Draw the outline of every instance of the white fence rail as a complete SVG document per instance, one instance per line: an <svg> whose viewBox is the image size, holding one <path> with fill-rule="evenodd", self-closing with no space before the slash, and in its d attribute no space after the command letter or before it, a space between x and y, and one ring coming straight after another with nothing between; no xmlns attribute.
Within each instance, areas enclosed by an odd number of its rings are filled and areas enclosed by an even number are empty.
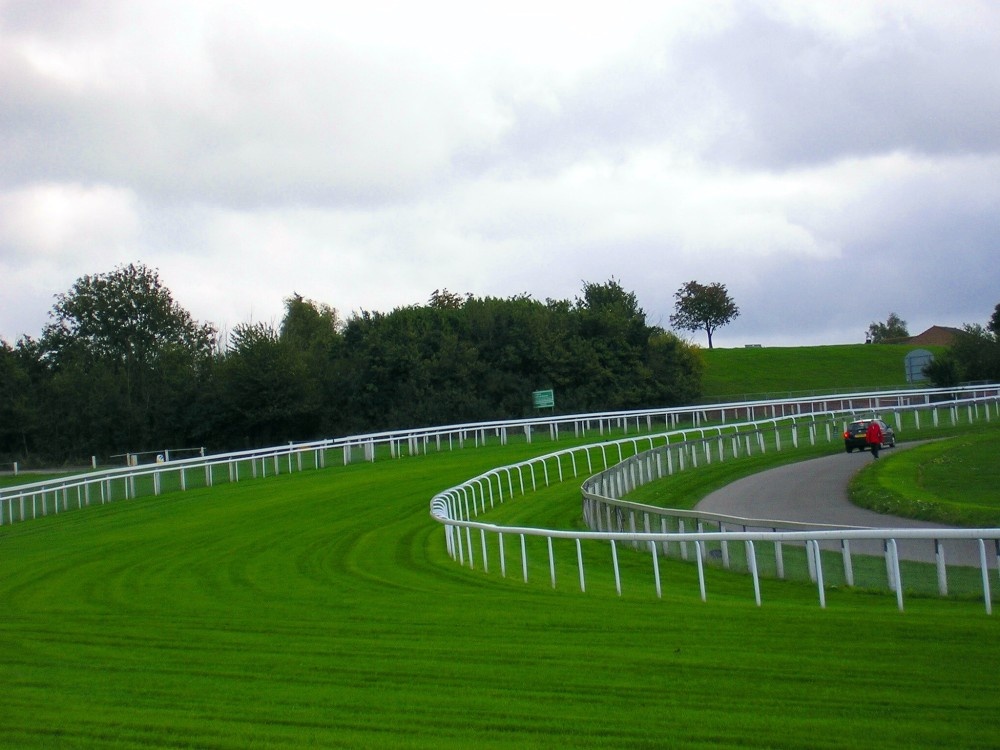
<svg viewBox="0 0 1000 750"><path fill-rule="evenodd" d="M677 430L686 425L702 434L717 428L707 426L765 419L796 418L818 412L857 413L939 404L933 415L936 421L939 410L950 410L952 420L960 403L997 394L997 385L949 389L893 390L869 393L842 394L683 407L563 415L381 432L247 451L219 454L138 466L123 467L0 488L0 526L87 506L225 482L326 466L328 462L374 461L379 454L397 457L481 445L492 439L506 445L510 436L523 436L529 443L538 432L552 440L570 432L577 438L619 430L640 436L660 429Z"/></svg>
<svg viewBox="0 0 1000 750"><path fill-rule="evenodd" d="M133 467L125 467L37 482L0 490L0 525L29 520L98 504L202 487L211 487L220 482L238 482L245 479L263 477L325 466L326 442L321 442L187 459Z"/></svg>
<svg viewBox="0 0 1000 750"><path fill-rule="evenodd" d="M755 599L760 606L760 545L770 545L770 562L779 578L785 577L785 547L792 544L804 551L809 575L818 587L820 605L826 607L822 549L839 549L843 582L853 586L856 555L870 555L873 541L885 559L885 580L902 610L904 588L900 573L900 543L914 540L932 547L940 595L948 595L949 558L969 558L969 549L958 551L957 545L972 546L972 558L981 575L986 613L992 613L990 567L1000 567L1000 529L882 529L838 528L699 513L629 503L619 499L638 486L685 469L767 450L772 438L774 448L797 447L801 441L840 441L843 425L858 413L853 409L696 428L565 449L516 464L495 468L433 497L430 515L443 524L448 553L463 565L488 567L491 557L498 562L502 576L507 576L508 553L504 538L519 539L522 575L527 582L529 567L525 538L546 538L551 585L556 586L556 562L552 540L573 541L580 589L586 591L585 543L603 557L610 550L616 590L622 594L618 546L623 543L650 553L651 572L657 595L661 595L659 558L670 555L696 561L701 597L706 598L704 564L715 553L723 566L730 567L730 545L742 543L742 556L753 583ZM583 514L590 532L503 526L473 520L497 504L571 476L576 478L585 467L588 477L583 486ZM898 428L902 427L902 414L912 415L914 427L919 430L921 419L938 426L943 418L956 426L964 415L969 423L1000 417L998 394L996 389L954 396L950 403L896 404L892 411ZM625 457L623 446L633 450ZM595 474L595 458L601 467Z"/></svg>
<svg viewBox="0 0 1000 750"><path fill-rule="evenodd" d="M691 544L700 572L717 542L725 564L729 558L729 543L743 541L759 604L756 543L800 543L809 554L810 575L815 575L824 604L821 542L839 541L849 561L851 540L878 539L884 544L887 576L902 605L902 587L898 573L898 539L973 539L977 545L987 611L991 611L988 580L987 541L997 550L997 530L937 530L930 536L911 530L802 530L783 523L782 530L748 531L763 522L702 516L689 530L680 525L685 512L643 508L643 525L659 519L661 531L649 532L602 525L600 518L632 519L636 511L619 498L642 477L653 477L641 467L655 460L658 441L668 473L731 455L768 449L764 435L773 435L775 449L810 441L838 439L843 424L857 415L875 412L894 415L899 428L902 414L912 413L918 430L922 418L934 424L990 419L997 411L998 385L971 388L906 390L722 404L706 406L556 416L385 432L101 471L0 489L0 526L91 505L323 467L339 457L346 464L359 460L374 461L379 454L397 457L483 444L521 434L529 441L540 431L554 441L570 430L576 438L596 433L601 436L615 429L636 434L620 439L557 451L519 464L496 468L435 496L431 504L431 515L444 525L448 549L456 559L474 565L473 530L480 534L483 564L487 561L487 534L497 536L502 570L506 574L503 534L520 536L524 577L529 569L523 542L528 535L547 538L553 586L556 582L552 539L572 539L576 542L581 589L585 579L581 548L582 541L610 544L619 591L617 544L652 545L654 574L659 588L658 558L674 547L682 557ZM594 481L606 481L601 492L588 490L585 513L598 530L585 532L503 527L470 520L497 502L559 480L578 476L584 465L590 477L598 460L601 468ZM647 448L647 456L626 462L625 448L632 456ZM663 531L664 521L676 518L677 531ZM706 522L726 531L704 531ZM667 431L654 432L661 423Z"/></svg>

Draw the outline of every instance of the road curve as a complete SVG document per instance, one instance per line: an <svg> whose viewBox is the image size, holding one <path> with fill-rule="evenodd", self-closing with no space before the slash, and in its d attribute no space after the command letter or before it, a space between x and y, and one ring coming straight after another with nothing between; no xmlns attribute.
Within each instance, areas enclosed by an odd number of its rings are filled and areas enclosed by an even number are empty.
<svg viewBox="0 0 1000 750"><path fill-rule="evenodd" d="M755 474L736 481L707 496L696 506L696 510L745 518L879 528L946 528L942 524L881 514L853 505L848 498L847 488L852 476L874 460L869 452L846 453L842 450L826 457L790 464ZM950 564L979 565L978 549L974 543L949 542L946 555ZM899 541L900 557L929 562L934 560L933 544L929 541ZM852 541L852 549L871 554L881 553L880 546ZM917 443L882 451L879 461Z"/></svg>

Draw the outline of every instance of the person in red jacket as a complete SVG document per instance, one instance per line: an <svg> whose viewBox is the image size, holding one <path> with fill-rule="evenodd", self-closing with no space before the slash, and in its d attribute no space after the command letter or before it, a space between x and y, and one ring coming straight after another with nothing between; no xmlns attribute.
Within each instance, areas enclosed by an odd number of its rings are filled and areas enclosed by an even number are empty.
<svg viewBox="0 0 1000 750"><path fill-rule="evenodd" d="M883 434L878 420L872 420L869 424L866 430L866 440L870 447L874 459L878 458L879 451L883 440Z"/></svg>

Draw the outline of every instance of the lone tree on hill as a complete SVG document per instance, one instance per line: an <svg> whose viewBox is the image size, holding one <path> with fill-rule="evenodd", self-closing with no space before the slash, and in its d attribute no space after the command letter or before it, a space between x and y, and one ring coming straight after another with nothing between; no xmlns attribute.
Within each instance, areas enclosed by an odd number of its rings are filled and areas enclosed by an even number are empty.
<svg viewBox="0 0 1000 750"><path fill-rule="evenodd" d="M688 281L675 294L675 313L670 316L670 322L673 327L692 331L705 330L708 336L708 348L713 349L712 337L715 330L737 318L740 311L729 295L725 285L717 282L706 285L693 281Z"/></svg>

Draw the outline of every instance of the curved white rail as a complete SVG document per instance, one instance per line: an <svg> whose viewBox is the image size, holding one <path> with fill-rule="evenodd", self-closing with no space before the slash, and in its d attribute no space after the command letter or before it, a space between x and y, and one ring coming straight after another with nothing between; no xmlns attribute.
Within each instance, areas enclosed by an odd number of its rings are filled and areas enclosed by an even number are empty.
<svg viewBox="0 0 1000 750"><path fill-rule="evenodd" d="M507 529L470 520L491 505L515 494L531 488L577 476L584 462L590 476L598 459L606 473L617 456L613 491L589 493L592 501L615 507L614 518L623 518L629 504L617 499L638 482L652 476L653 448L668 446L666 470L679 470L727 455L798 445L798 440L839 439L841 425L861 413L893 412L899 427L902 414L913 414L917 430L922 414L936 425L943 414L955 426L966 411L969 423L996 413L1000 385L952 389L932 389L834 395L677 408L560 416L387 432L212 456L139 467L127 467L32 483L0 490L0 525L65 511L71 508L225 482L324 467L330 451L341 452L345 465L359 457L373 462L380 447L391 456L426 453L430 447L480 445L491 435L505 442L510 430L523 430L529 442L534 429L547 429L551 437L558 439L560 429L572 429L576 436L616 429L651 430L659 419L667 428L688 422L693 426L556 451L531 460L494 469L434 496L430 514L444 525L448 549L457 559L474 564L471 533L478 528L486 564L487 532L498 535L502 570L504 566L503 533L520 535L524 576L529 571L523 547L525 536L547 536L553 586L555 579L552 539L575 538L582 586L584 582L581 542L597 540L609 541L618 578L616 542L654 545L654 570L658 580L658 555L675 541L685 553L689 542L696 547L699 570L713 540L740 541L731 531L661 531L648 538L639 531L607 528L599 531L577 532L541 529ZM757 588L755 541L800 541L813 551L809 572L818 577L823 604L820 542L829 539L820 531L789 530L784 531L750 532L758 536L746 539L748 559ZM902 606L896 539L911 538L912 531L893 530L893 534L874 532L885 545L888 579ZM977 536L987 610L991 610L985 541L998 542L993 530L962 531ZM741 524L747 519L710 519L702 514L700 523ZM837 530L842 544L856 538L849 530ZM640 453L640 446L647 448L647 458L629 462L625 459ZM794 540L766 534L808 534ZM649 519L665 509L643 508ZM939 539L954 538L949 534L937 533ZM682 511L671 511L679 519Z"/></svg>
<svg viewBox="0 0 1000 750"><path fill-rule="evenodd" d="M528 579L526 537L546 538L551 585L556 586L556 567L552 539L574 541L580 589L586 590L583 544L599 542L610 548L617 592L622 593L617 546L622 542L650 552L655 589L660 596L659 558L673 553L687 560L693 547L702 599L706 597L703 566L714 543L723 565L729 567L729 544L743 541L747 568L752 578L757 605L761 604L757 544L773 545L777 575L784 578L784 544L799 544L805 549L810 578L817 583L821 607L825 605L822 547L832 543L840 549L845 582L854 585L852 542L880 543L885 558L887 586L896 593L899 608L903 609L903 587L899 570L900 540L925 540L933 544L940 594L948 594L946 542L961 540L974 545L976 563L981 572L986 612L993 612L987 546L992 548L993 565L1000 568L1000 529L883 529L837 528L725 516L647 506L620 500L627 492L650 481L699 464L767 450L769 443L779 450L784 446L798 446L800 440L840 440L840 425L855 415L832 412L671 432L565 449L523 462L491 470L436 495L431 501L431 515L444 526L447 549L454 559L475 568L477 558L487 568L491 555L488 539L495 538L492 555L506 576L505 536L519 538L522 576ZM585 460L589 476L582 486L584 519L590 531L511 527L472 520L498 503L522 494L537 487L536 472L549 485L556 473L562 482L566 462L574 478ZM953 402L947 406L948 418L956 425L959 408L967 410L970 422L1000 414L996 390ZM894 409L898 427L903 413L911 413L918 429L921 411L938 425L940 407L920 405ZM604 468L595 474L592 459L599 455ZM614 464L608 463L608 451L618 456ZM629 456L622 455L623 446L633 448ZM639 442L648 442L647 450L639 451ZM477 532L479 544L473 545L473 532ZM652 528L653 518L658 522L659 530ZM719 531L705 531L710 524Z"/></svg>

